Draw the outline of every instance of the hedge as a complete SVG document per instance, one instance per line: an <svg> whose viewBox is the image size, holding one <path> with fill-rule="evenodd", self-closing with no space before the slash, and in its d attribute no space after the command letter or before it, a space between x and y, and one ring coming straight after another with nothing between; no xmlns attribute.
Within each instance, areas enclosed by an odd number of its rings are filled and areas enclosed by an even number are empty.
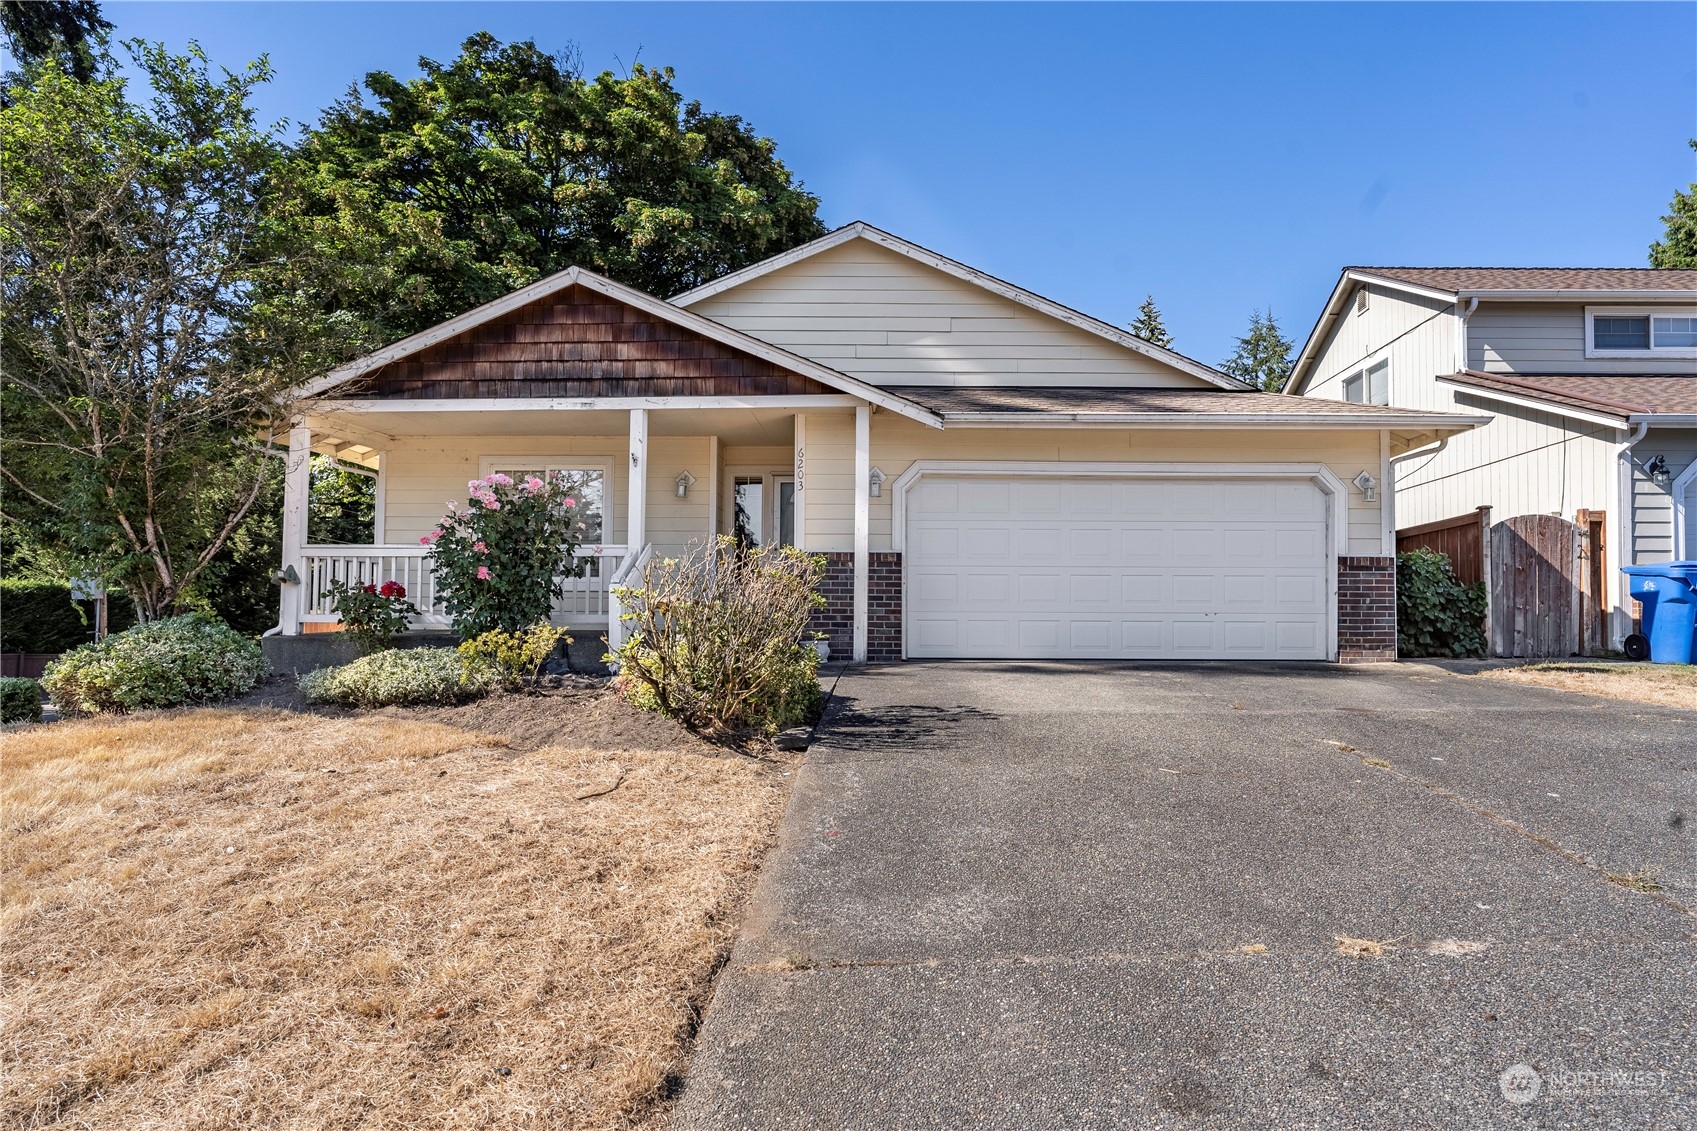
<svg viewBox="0 0 1697 1131"><path fill-rule="evenodd" d="M93 640L93 602L72 603L69 587L57 583L6 578L0 580L0 652L62 654ZM133 625L135 620L131 603L122 595L114 594L108 599L109 631L118 632Z"/></svg>
<svg viewBox="0 0 1697 1131"><path fill-rule="evenodd" d="M0 677L0 724L26 720L39 721L43 715L38 682L32 679L9 677Z"/></svg>

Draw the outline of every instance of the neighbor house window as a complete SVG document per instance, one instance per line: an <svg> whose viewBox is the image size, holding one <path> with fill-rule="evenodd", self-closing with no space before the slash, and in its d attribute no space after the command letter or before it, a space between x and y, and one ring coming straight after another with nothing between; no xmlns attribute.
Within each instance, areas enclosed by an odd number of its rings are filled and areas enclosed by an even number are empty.
<svg viewBox="0 0 1697 1131"><path fill-rule="evenodd" d="M1588 308L1586 312L1587 330L1586 355L1594 357L1613 356L1647 358L1665 357L1684 358L1697 357L1697 310L1684 309L1671 311L1650 309Z"/></svg>
<svg viewBox="0 0 1697 1131"><path fill-rule="evenodd" d="M1347 376L1343 383L1344 399L1350 403L1381 405L1389 405L1388 361L1380 361L1367 368Z"/></svg>

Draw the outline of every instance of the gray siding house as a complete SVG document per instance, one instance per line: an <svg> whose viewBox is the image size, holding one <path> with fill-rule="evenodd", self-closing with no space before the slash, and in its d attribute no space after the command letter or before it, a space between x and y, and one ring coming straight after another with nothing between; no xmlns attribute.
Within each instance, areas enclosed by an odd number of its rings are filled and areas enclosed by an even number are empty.
<svg viewBox="0 0 1697 1131"><path fill-rule="evenodd" d="M1573 519L1582 510L1607 514L1608 633L1616 647L1631 623L1619 566L1697 557L1697 271L1626 268L1455 268L1347 267L1296 359L1286 395L1441 411L1490 413L1493 422L1397 462L1394 473L1395 524L1399 530L1440 521L1490 505L1495 519L1541 514Z"/></svg>

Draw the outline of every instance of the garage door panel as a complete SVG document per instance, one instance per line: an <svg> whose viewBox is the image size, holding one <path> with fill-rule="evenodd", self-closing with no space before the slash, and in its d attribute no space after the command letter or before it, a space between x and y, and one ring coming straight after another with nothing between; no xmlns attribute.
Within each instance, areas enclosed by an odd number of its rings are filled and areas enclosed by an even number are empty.
<svg viewBox="0 0 1697 1131"><path fill-rule="evenodd" d="M1309 481L925 478L916 486L906 530L908 654L915 657L1040 658L1325 658L1330 648L1330 560L1326 497Z"/></svg>

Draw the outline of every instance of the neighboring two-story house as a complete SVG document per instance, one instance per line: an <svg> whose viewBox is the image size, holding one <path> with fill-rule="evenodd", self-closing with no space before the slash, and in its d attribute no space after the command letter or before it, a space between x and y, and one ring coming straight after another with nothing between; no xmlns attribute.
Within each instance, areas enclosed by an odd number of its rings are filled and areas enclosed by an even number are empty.
<svg viewBox="0 0 1697 1131"><path fill-rule="evenodd" d="M1393 497L1397 529L1429 524L1490 505L1495 521L1536 513L1574 519L1579 511L1606 512L1607 535L1602 541L1608 601L1608 637L1616 647L1631 625L1620 565L1697 558L1697 270L1614 268L1453 268L1349 267L1344 270L1292 369L1287 395L1441 411L1490 413L1490 425L1452 437L1442 448L1397 464Z"/></svg>

